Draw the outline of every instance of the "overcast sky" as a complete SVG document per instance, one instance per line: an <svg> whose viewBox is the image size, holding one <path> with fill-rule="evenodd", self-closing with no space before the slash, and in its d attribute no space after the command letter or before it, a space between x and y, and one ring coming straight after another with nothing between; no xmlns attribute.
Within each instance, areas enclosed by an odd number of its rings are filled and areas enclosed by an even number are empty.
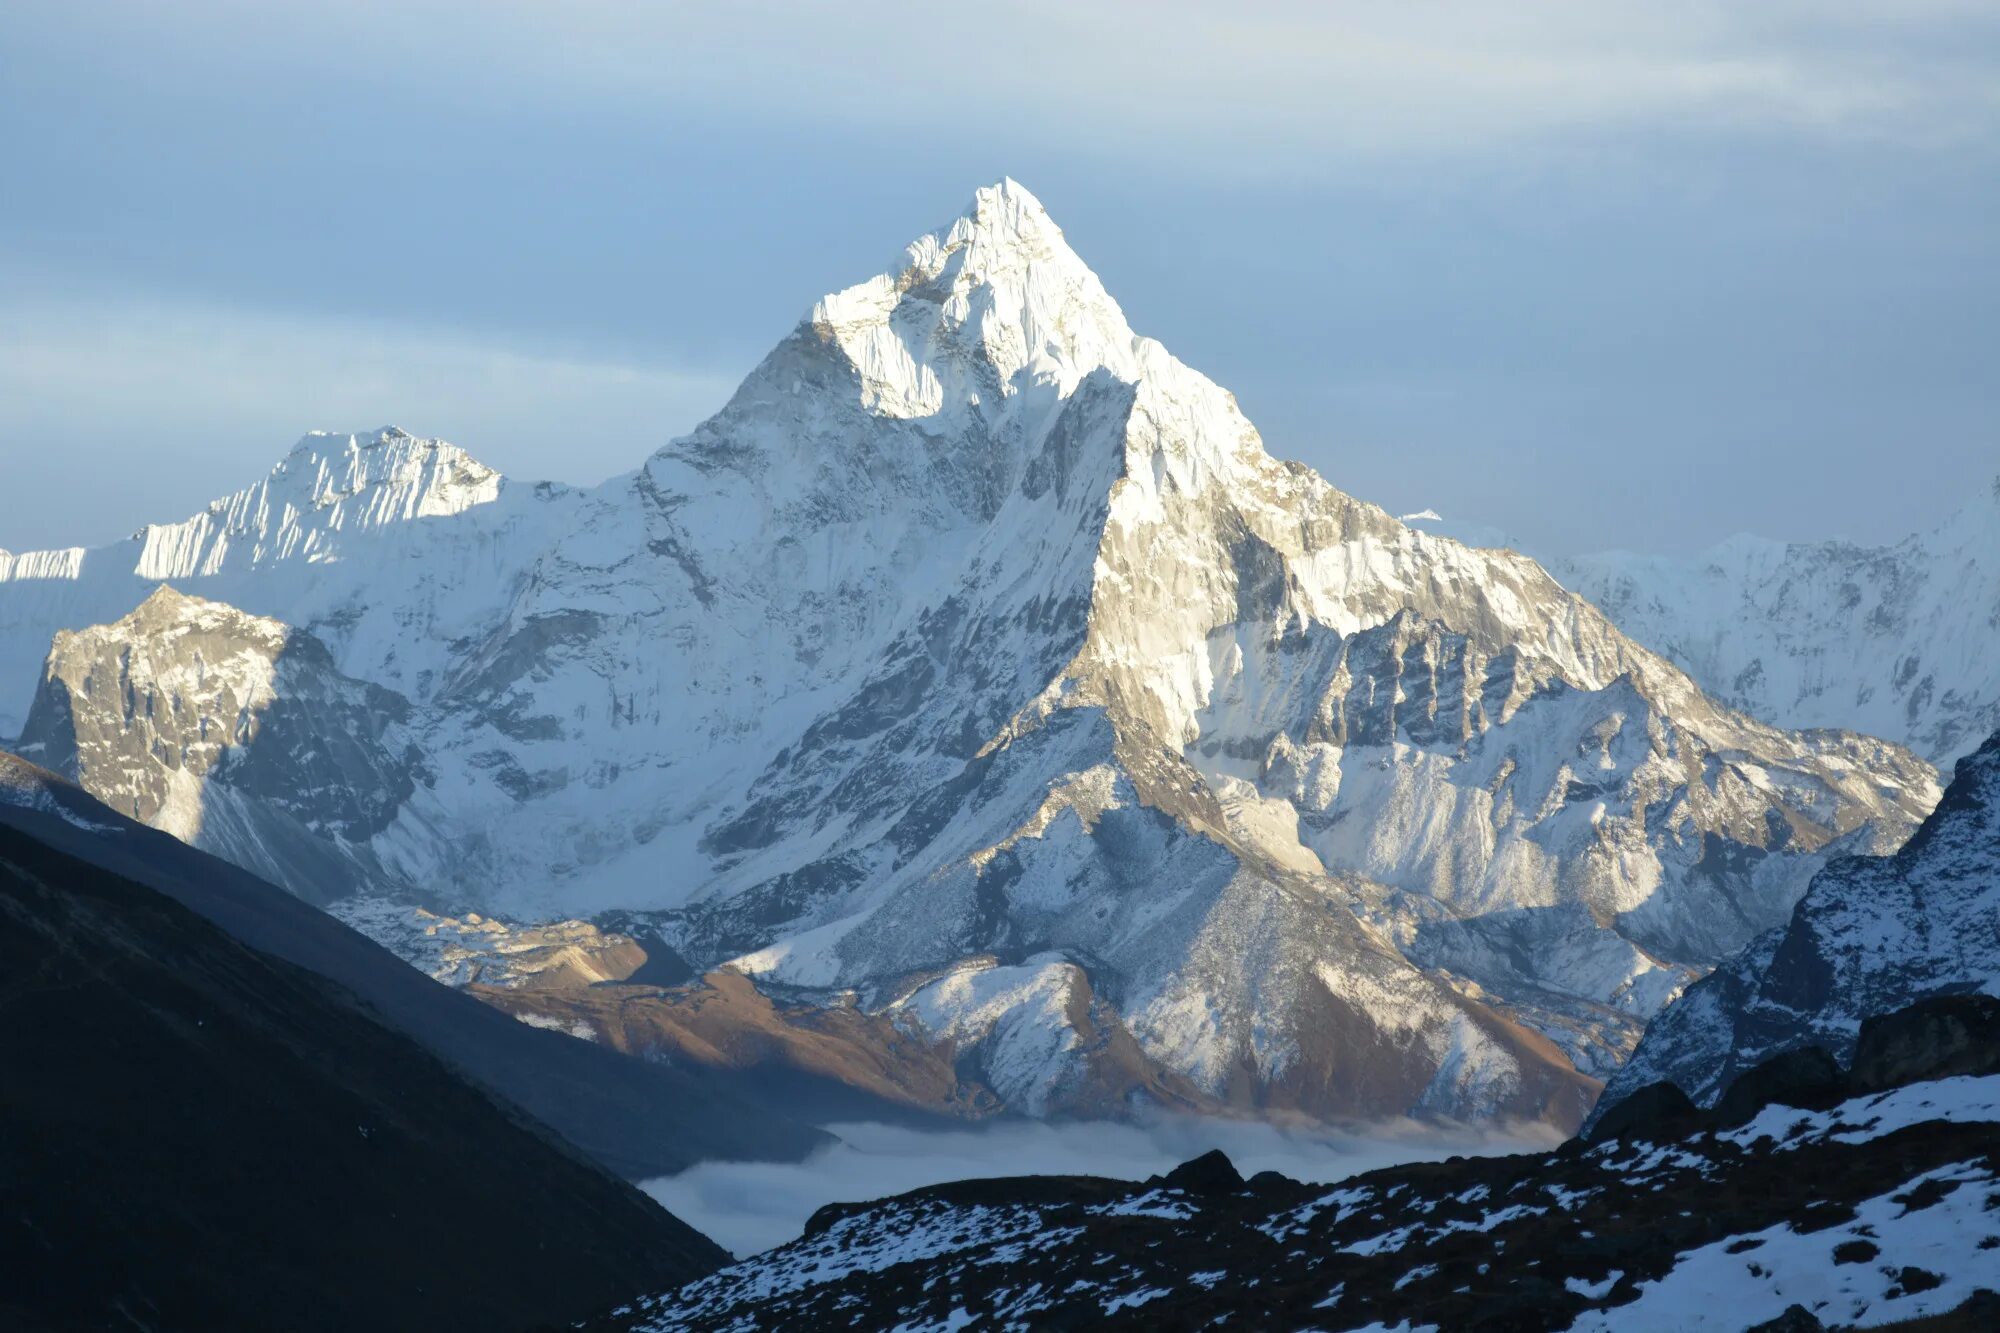
<svg viewBox="0 0 2000 1333"><path fill-rule="evenodd" d="M1735 532L1887 541L1941 516L2000 469L2000 8L1987 0L1689 0L1685 3L1169 3L713 5L342 0L338 5L23 0L0 14L0 548L98 542L187 512L260 476L307 429L395 425L454 440L510 474L590 483L627 468L705 415L820 294L866 277L1004 173L1034 189L1140 329L1235 391L1274 453L1304 460L1364 499L1498 526L1547 551L1693 548Z"/></svg>

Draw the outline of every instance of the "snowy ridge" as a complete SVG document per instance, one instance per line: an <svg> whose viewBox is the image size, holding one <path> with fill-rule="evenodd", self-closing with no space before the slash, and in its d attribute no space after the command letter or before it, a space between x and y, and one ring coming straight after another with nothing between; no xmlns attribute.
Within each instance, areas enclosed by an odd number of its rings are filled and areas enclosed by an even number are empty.
<svg viewBox="0 0 2000 1333"><path fill-rule="evenodd" d="M1550 563L1558 578L1604 609L1622 630L1675 660L1719 700L1777 724L1792 727L1841 727L1898 740L1946 768L2000 725L2000 476L1940 525L1890 546L1872 547L1843 542L1785 543L1739 536L1687 560L1613 552Z"/></svg>
<svg viewBox="0 0 2000 1333"><path fill-rule="evenodd" d="M165 581L254 614L275 615L322 638L346 672L416 694L429 693L443 664L440 639L458 638L492 617L522 573L523 554L540 546L575 492L556 486L513 487L455 446L388 427L366 435L309 434L264 478L181 522L149 526L113 546L0 555L0 737L19 733L53 631L116 621Z"/></svg>
<svg viewBox="0 0 2000 1333"><path fill-rule="evenodd" d="M185 571L181 591L290 620L345 682L378 688L397 728L340 761L401 797L367 825L281 808L331 846L346 877L316 883L301 844L282 882L325 899L355 890L511 920L565 920L620 909L702 972L726 964L788 994L901 1012L1033 1105L1060 1105L1090 1050L1125 1040L1208 1097L1318 1115L1423 1111L1575 1121L1650 1014L1708 965L1783 919L1814 869L1841 852L1892 850L1936 799L1933 771L1903 749L1844 732L1784 733L1721 707L1524 556L1423 534L1268 453L1229 393L1136 333L1033 196L1009 180L906 249L887 273L819 301L712 420L594 491L506 485L449 447L398 435L306 445L269 479L161 538L89 553L74 580L0 582L0 624L11 647L126 614L152 568ZM43 745L91 728L144 769L108 672L56 671L27 724ZM207 781L204 829L268 796Z"/></svg>
<svg viewBox="0 0 2000 1333"><path fill-rule="evenodd" d="M280 560L338 559L336 535L351 527L360 531L421 517L447 516L498 498L502 478L455 447L439 441L419 440L392 426L369 437L339 437L317 432L306 436L264 481L213 504L207 511L179 524L147 526L139 533L140 553L134 572L144 580L172 580L217 574L233 563L253 567Z"/></svg>

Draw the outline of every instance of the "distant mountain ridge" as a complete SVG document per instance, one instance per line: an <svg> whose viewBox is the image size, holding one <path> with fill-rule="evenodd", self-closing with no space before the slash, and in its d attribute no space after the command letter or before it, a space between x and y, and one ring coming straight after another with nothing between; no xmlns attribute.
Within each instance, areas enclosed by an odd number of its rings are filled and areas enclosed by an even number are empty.
<svg viewBox="0 0 2000 1333"><path fill-rule="evenodd" d="M1680 664L1720 700L1773 723L1791 727L1843 727L1900 741L1946 769L2000 726L2000 475L1941 524L1891 545L1870 546L1847 542L1783 543L1742 536L1684 560L1613 552L1551 563L1557 578L1601 607L1623 630Z"/></svg>
<svg viewBox="0 0 2000 1333"><path fill-rule="evenodd" d="M200 768L190 837L320 900L357 890L528 920L616 912L700 973L726 965L775 993L897 1017L1022 1109L1102 1104L1092 1054L1127 1040L1163 1073L1222 1103L1323 1114L1523 1115L1573 1124L1648 1017L1705 967L1778 921L1829 856L1895 848L1937 797L1933 770L1898 746L1843 732L1784 733L1723 707L1524 557L1427 536L1268 453L1229 394L1138 334L1031 194L1003 181L873 279L820 301L709 422L593 491L505 483L450 446L406 436L309 437L267 480L189 521L96 553L28 558L0 589L0 643L62 642L10 688L31 746L121 800ZM266 696L211 685L225 660L328 700L360 698L395 726L322 734ZM295 804L326 773L397 800L359 820ZM121 620L166 577L178 591Z"/></svg>
<svg viewBox="0 0 2000 1333"><path fill-rule="evenodd" d="M1892 544L1872 545L1846 541L1784 542L1743 534L1686 557L1611 551L1569 557L1530 549L1505 531L1424 511L1405 517L1412 526L1474 545L1528 550L1561 582L1596 605L1627 634L1675 662L1717 700L1778 726L1856 730L1902 743L1946 769L2000 725L2000 475L1941 522Z"/></svg>

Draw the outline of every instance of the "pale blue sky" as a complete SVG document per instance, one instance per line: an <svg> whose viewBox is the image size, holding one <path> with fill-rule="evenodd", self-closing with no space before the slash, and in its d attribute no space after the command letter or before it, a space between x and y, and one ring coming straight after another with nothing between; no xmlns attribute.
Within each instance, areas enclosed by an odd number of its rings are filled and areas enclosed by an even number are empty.
<svg viewBox="0 0 2000 1333"><path fill-rule="evenodd" d="M105 540L255 479L306 429L397 425L453 439L511 474L589 482L627 468L702 416L819 295L865 277L1003 173L1035 190L1139 327L1235 391L1273 449L1396 511L1425 507L1507 529L1548 550L1691 548L1734 532L1888 540L1941 515L2000 469L2000 10L1951 0L1487 4L646 5L350 1L337 6L25 2L0 14L0 548Z"/></svg>

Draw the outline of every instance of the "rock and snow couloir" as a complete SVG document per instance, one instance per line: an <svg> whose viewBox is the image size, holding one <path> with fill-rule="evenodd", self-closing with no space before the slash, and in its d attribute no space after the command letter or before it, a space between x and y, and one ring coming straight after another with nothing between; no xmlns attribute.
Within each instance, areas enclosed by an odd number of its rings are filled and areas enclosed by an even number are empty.
<svg viewBox="0 0 2000 1333"><path fill-rule="evenodd" d="M725 963L789 994L890 1010L979 1069L1009 1103L1060 1112L1104 1030L1123 1030L1161 1067L1221 1100L1334 1115L1416 1110L1575 1119L1650 1016L1701 970L1779 921L1830 855L1892 850L1937 798L1932 770L1901 747L1842 732L1782 732L1722 706L1525 557L1423 534L1267 452L1229 394L1139 335L1028 191L1005 181L875 279L822 300L711 419L628 474L589 491L505 483L449 446L404 436L310 437L267 480L191 521L98 551L15 557L0 579L0 623L10 648L123 615L157 582L294 626L346 687L394 691L393 723L346 780L406 796L361 822L278 806L384 893L538 919L622 909L700 970ZM148 763L188 771L164 728L123 708L138 690L194 712L212 649L147 684L118 677L71 638L51 658L24 727L46 763L79 731L118 758L117 793L159 784ZM195 838L239 860L255 854L210 824L243 795L215 762L194 780ZM324 898L353 888L264 867L296 891ZM0 687L25 693L37 675L8 660ZM279 755L303 775L333 747Z"/></svg>

